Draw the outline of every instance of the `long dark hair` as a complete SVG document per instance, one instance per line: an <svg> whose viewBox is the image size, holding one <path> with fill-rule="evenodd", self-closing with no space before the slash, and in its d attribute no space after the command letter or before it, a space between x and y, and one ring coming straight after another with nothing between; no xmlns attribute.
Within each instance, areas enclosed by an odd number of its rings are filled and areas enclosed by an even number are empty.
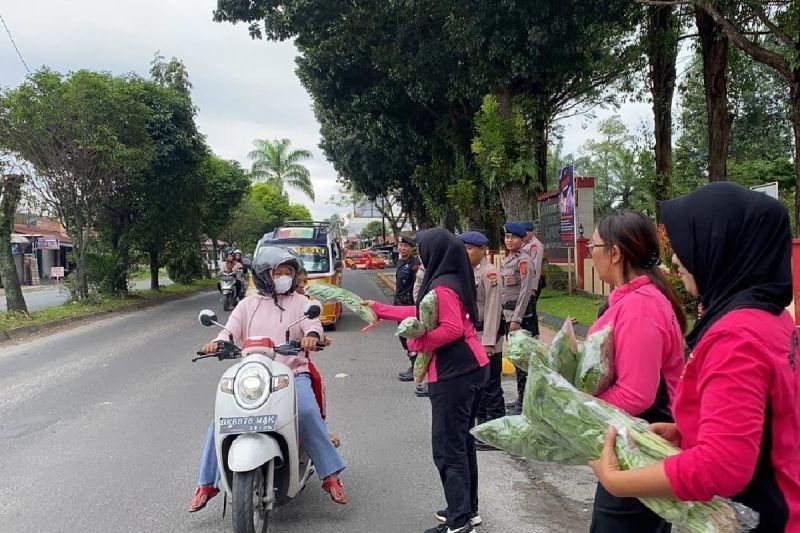
<svg viewBox="0 0 800 533"><path fill-rule="evenodd" d="M645 215L637 211L626 209L620 209L608 213L599 221L597 229L600 236L609 249L616 245L619 249L622 256L623 277L627 281L638 275L647 275L652 282L670 302L683 333L687 328L687 320L681 299L669 283L660 267L660 244L657 229L653 222Z"/></svg>

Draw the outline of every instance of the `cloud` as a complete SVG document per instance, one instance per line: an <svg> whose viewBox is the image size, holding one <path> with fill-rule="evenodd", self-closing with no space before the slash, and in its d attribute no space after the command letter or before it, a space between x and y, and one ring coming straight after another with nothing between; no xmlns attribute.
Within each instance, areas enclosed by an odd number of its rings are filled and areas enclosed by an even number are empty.
<svg viewBox="0 0 800 533"><path fill-rule="evenodd" d="M250 40L246 26L212 22L212 13L217 0L74 0L70 1L41 0L37 1L5 3L3 14L28 65L33 69L45 65L62 72L84 69L102 70L120 74L135 72L146 77L154 52L158 50L168 58L175 56L186 63L193 86L193 99L199 110L196 122L215 153L248 166L247 153L251 150L253 138L290 138L294 147L312 150L314 157L307 165L312 174L317 200L313 204L299 193L289 190L291 200L307 206L316 218L325 218L344 209L328 205L327 201L337 190L336 173L319 148L319 126L313 114L310 98L295 74L297 50L291 42L276 43ZM5 35L0 34L0 86L15 86L22 82L26 73Z"/></svg>

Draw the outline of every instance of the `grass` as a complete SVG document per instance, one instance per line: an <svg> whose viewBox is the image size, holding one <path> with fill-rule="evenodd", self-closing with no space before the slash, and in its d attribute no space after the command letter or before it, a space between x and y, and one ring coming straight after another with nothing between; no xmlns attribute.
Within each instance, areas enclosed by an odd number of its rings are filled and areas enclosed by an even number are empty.
<svg viewBox="0 0 800 533"><path fill-rule="evenodd" d="M591 296L584 293L574 293L571 295L565 292L554 292L545 288L542 295L537 302L537 311L542 311L561 318L565 318L568 316L574 317L580 323L589 326L596 320L600 306L606 301L605 297L595 296Z"/></svg>
<svg viewBox="0 0 800 533"><path fill-rule="evenodd" d="M129 278L129 279L133 281L150 280L150 271L149 266L141 266L131 272ZM159 278L166 278L167 276L166 268L159 268Z"/></svg>
<svg viewBox="0 0 800 533"><path fill-rule="evenodd" d="M20 313L0 313L0 330L6 331L23 326L40 325L59 320L87 315L98 312L114 310L132 306L151 300L157 300L166 296L194 292L217 285L215 279L207 279L196 281L194 285L186 285L174 284L162 287L158 293L149 289L134 292L125 298L97 297L87 301L71 301L55 307L34 311L27 315Z"/></svg>

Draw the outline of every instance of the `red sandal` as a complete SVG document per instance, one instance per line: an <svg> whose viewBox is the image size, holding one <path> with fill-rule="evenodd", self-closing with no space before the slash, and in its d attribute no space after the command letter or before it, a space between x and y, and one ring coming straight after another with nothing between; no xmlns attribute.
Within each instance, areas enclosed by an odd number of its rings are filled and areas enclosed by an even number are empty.
<svg viewBox="0 0 800 533"><path fill-rule="evenodd" d="M196 491L189 505L189 512L192 513L203 509L206 505L208 501L219 493L218 489L212 485L203 485L197 487Z"/></svg>
<svg viewBox="0 0 800 533"><path fill-rule="evenodd" d="M348 498L341 481L338 477L331 477L323 481L322 488L330 494L332 500L336 503L344 505L348 502Z"/></svg>

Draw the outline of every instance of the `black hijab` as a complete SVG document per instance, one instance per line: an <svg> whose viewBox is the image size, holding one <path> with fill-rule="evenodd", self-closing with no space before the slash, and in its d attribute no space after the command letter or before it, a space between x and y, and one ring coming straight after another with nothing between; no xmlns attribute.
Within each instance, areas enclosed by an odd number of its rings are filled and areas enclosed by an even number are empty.
<svg viewBox="0 0 800 533"><path fill-rule="evenodd" d="M473 321L477 320L478 315L476 302L477 298L473 270L463 242L450 232L442 228L432 228L417 234L417 244L420 256L425 272L420 291L420 295L417 307L424 296L438 286L444 286L454 291L460 298L465 308Z"/></svg>
<svg viewBox="0 0 800 533"><path fill-rule="evenodd" d="M791 258L791 233L787 211L779 202L762 193L751 191L739 185L727 182L717 182L705 186L685 196L661 203L661 215L674 251L684 266L695 278L705 313L687 337L688 347L693 348L710 326L730 311L741 308L755 308L779 315L792 300Z"/></svg>

